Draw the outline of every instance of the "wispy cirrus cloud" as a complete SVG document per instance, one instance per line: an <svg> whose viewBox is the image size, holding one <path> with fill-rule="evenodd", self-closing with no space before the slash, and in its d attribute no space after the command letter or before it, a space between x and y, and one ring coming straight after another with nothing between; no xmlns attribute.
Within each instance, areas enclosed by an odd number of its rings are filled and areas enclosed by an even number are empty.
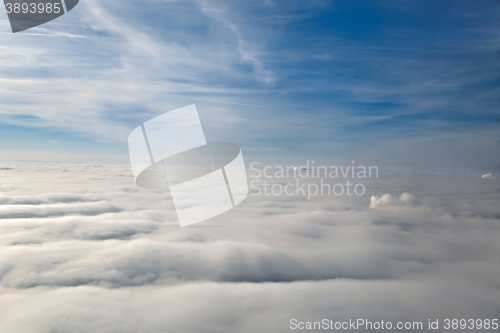
<svg viewBox="0 0 500 333"><path fill-rule="evenodd" d="M337 4L327 1L315 3L267 1L249 3L206 0L182 2L85 2L69 15L24 34L2 35L1 119L6 127L34 128L41 136L47 130L57 130L61 138L88 137L98 141L124 143L130 130L148 118L172 109L194 103L198 104L209 136L224 135L229 141L236 137L253 149L263 148L264 143L291 154L290 146L282 142L298 142L306 147L342 140L343 149L359 147L359 139L350 146L347 142L362 133L380 146L388 143L387 132L401 139L404 132L415 138L450 136L465 132L463 140L483 132L483 142L495 141L491 119L496 113L496 51L498 36L492 29L493 17L489 13L483 21L464 13L495 12L494 5L491 10L462 4L454 8L451 14L436 13L428 17L419 5L414 11L392 6L375 5L360 18L359 4ZM435 38L428 37L433 23L441 33ZM381 23L376 17L383 14L389 16ZM408 17L404 23L398 17ZM480 149L476 144L471 151Z"/></svg>

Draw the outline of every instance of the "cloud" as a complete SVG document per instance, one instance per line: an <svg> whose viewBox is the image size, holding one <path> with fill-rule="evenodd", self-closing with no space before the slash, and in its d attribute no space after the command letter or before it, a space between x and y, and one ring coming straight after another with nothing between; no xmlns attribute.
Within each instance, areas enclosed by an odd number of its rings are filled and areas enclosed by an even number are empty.
<svg viewBox="0 0 500 333"><path fill-rule="evenodd" d="M284 284L218 284L209 282L171 286L155 286L135 288L105 289L94 287L65 288L57 289L35 288L18 292L3 289L0 298L2 324L4 328L21 333L81 331L120 332L124 333L141 331L154 333L167 331L184 332L236 332L247 333L261 331L290 332L290 319L301 321L320 321L326 319L342 322L361 318L373 321L423 321L423 332L431 332L425 327L429 318L442 320L455 316L496 318L499 307L498 299L480 292L469 292L416 281L370 281L366 282L339 280L319 282L304 282ZM418 306L408 311L408 299L413 299ZM25 309L30 309L29 321L25 316Z"/></svg>
<svg viewBox="0 0 500 333"><path fill-rule="evenodd" d="M468 21L476 33L470 36L467 25L456 23L458 28L443 28L442 40L431 43L409 27L401 30L391 21L378 28L368 21L365 28L378 36L386 36L385 31L405 31L413 42L407 43L398 38L383 38L372 41L360 40L334 27L326 35L308 31L309 24L324 13L342 19L344 12L330 1L314 2L255 1L250 4L239 1L133 1L125 3L114 0L103 3L93 0L80 3L78 9L42 27L31 30L33 34L2 34L0 96L2 113L1 122L9 128L31 128L35 134L55 129L61 132L57 141L63 142L82 136L101 142L125 143L130 131L144 121L166 111L194 103L198 103L209 138L245 143L252 149L271 148L290 152L285 142L295 141L294 151L308 151L310 146L336 145L344 155L354 151L371 155L378 147L389 145L397 149L388 149L384 161L402 153L412 156L424 154L420 161L429 161L429 155L443 157L451 150L460 156L481 155L472 161L492 161L484 142L496 142L496 130L489 127L489 120L496 109L494 74L496 40L489 9L483 9L489 19ZM483 110L475 122L465 122L475 109ZM426 11L418 12L413 14L427 18ZM35 150L28 142L23 148ZM458 35L463 42L454 42ZM485 98L476 99L478 92Z"/></svg>
<svg viewBox="0 0 500 333"><path fill-rule="evenodd" d="M482 9L478 21L465 21L450 13L455 23L431 17L425 4L408 19L393 11L398 22L414 22L414 17L440 23L442 41L430 43L426 32L415 33L413 27L395 25L388 15L382 27L374 27L368 16L355 34L336 27L336 19L351 19L342 8L331 2L275 1L99 1L89 0L67 15L27 34L0 34L0 88L2 135L12 130L20 141L19 128L29 128L28 135L54 129L65 132L55 140L75 154L81 146L68 143L74 133L105 142L125 142L130 130L150 117L196 102L209 138L238 142L253 158L294 165L301 154L331 160L345 157L396 164L404 160L410 168L380 168L380 178L367 181L365 197L249 197L234 210L196 226L181 229L169 194L135 187L129 164L99 164L78 160L61 163L2 163L0 191L0 330L23 333L37 332L290 332L289 320L345 320L361 318L387 321L497 317L500 310L499 263L500 214L496 182L481 182L475 170L424 168L430 165L490 165L497 147L498 129L490 127L491 115L497 111L495 71L498 31L491 8ZM311 32L311 22L326 26L325 30ZM10 139L8 149L16 150L16 140ZM385 37L369 42L364 35ZM30 149L38 143L27 138ZM0 24L8 29L5 16Z"/></svg>
<svg viewBox="0 0 500 333"><path fill-rule="evenodd" d="M307 321L329 318L336 320L362 317L377 320L426 320L459 314L463 316L493 316L500 307L498 292L498 248L495 244L500 232L497 194L491 189L476 193L472 184L477 183L477 175L448 172L419 174L419 187L410 186L408 174L403 169L367 184L367 195L363 197L315 197L311 201L298 197L249 197L234 210L193 227L180 228L168 193L139 189L134 184L129 165L57 164L28 164L17 164L4 180L7 190L1 190L0 211L5 213L0 221L0 319L4 328L21 333L81 330L111 332L137 331L139 323L145 332L179 331L250 332L266 330L287 332L291 318ZM404 194L398 197L387 195L369 197L381 188ZM457 184L463 189L457 196L446 196Z"/></svg>
<svg viewBox="0 0 500 333"><path fill-rule="evenodd" d="M488 174L483 174L482 177L482 179L496 179L496 175L492 173L486 173Z"/></svg>
<svg viewBox="0 0 500 333"><path fill-rule="evenodd" d="M416 205L416 201L413 195L408 193L402 193L399 198L391 196L390 194L385 194L380 197L372 196L370 200L370 209L388 209L406 207L413 207Z"/></svg>

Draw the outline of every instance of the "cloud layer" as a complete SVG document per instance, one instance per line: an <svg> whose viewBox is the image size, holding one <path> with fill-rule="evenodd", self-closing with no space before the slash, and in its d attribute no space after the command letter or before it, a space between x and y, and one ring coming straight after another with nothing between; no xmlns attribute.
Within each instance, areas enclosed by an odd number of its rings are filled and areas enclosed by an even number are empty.
<svg viewBox="0 0 500 333"><path fill-rule="evenodd" d="M0 200L0 319L2 331L33 332L101 331L106 332L252 332L259 331L288 332L290 319L310 321L326 318L339 321L360 318L397 321L457 317L496 317L500 310L498 276L500 272L498 243L500 214L495 182L478 182L477 174L459 173L429 173L422 187L409 186L407 171L399 170L368 184L365 197L317 197L310 201L303 197L248 197L244 203L226 214L190 228L180 228L168 194L140 189L134 186L128 165L7 164L0 173L3 178ZM464 191L459 195L448 194L459 182ZM389 189L398 196L380 193L378 188Z"/></svg>

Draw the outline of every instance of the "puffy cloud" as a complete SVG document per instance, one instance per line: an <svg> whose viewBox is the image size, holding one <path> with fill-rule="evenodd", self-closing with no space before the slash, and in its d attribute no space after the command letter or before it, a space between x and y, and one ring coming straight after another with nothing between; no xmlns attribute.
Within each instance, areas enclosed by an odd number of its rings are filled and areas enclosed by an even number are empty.
<svg viewBox="0 0 500 333"><path fill-rule="evenodd" d="M387 208L388 209L398 207L411 207L416 205L416 201L413 195L408 193L402 193L399 198L391 196L390 194L385 194L380 197L372 196L370 202L370 208L375 209L381 208L383 209Z"/></svg>
<svg viewBox="0 0 500 333"><path fill-rule="evenodd" d="M483 174L482 177L482 179L496 179L496 175L492 173L486 173L488 174Z"/></svg>

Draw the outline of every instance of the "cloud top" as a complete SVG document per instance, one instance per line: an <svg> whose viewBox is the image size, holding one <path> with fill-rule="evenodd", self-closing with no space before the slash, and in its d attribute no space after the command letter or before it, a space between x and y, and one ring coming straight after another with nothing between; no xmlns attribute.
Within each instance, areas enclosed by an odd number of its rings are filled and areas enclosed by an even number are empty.
<svg viewBox="0 0 500 333"><path fill-rule="evenodd" d="M373 195L370 200L370 209L387 209L407 207L415 207L416 203L415 197L409 193L403 193L398 197L394 197L390 194L385 194L379 197Z"/></svg>

